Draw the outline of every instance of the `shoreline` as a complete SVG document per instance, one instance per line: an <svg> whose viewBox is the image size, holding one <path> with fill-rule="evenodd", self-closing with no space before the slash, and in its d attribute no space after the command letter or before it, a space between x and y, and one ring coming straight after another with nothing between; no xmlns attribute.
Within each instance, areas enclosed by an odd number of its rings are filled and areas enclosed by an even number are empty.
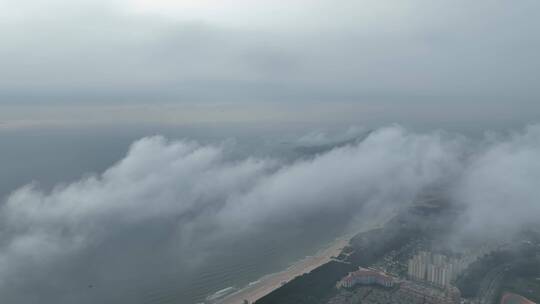
<svg viewBox="0 0 540 304"><path fill-rule="evenodd" d="M384 217L367 224L364 228L353 233L349 233L343 236L336 238L328 247L320 249L315 255L306 257L282 271L266 275L254 282L235 292L214 301L210 304L243 304L245 299L251 304L282 286L297 277L310 272L315 269L330 261L335 257L339 256L344 248L349 245L352 238L361 233L384 227L388 221L396 215L395 210Z"/></svg>
<svg viewBox="0 0 540 304"><path fill-rule="evenodd" d="M243 304L245 300L252 303L265 296L298 276L308 273L315 269L332 260L332 258L337 257L348 244L353 235L348 235L342 237L336 238L329 247L321 249L314 256L308 256L292 265L286 269L282 271L267 275L252 283L244 288L221 299L215 301L216 304Z"/></svg>

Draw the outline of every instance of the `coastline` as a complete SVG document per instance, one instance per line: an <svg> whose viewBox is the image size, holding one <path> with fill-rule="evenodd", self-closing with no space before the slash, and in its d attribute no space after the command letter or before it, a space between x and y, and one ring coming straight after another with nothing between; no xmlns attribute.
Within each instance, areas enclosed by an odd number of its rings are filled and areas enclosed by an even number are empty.
<svg viewBox="0 0 540 304"><path fill-rule="evenodd" d="M246 287L221 299L216 301L217 304L243 304L244 300L252 303L277 289L287 282L292 280L297 277L309 272L332 260L333 257L337 257L348 244L353 235L347 235L336 239L329 247L322 249L313 256L309 256L295 263L285 270L264 276L257 281L252 283Z"/></svg>
<svg viewBox="0 0 540 304"><path fill-rule="evenodd" d="M317 252L314 256L309 256L295 263L285 270L275 273L267 275L239 290L213 302L213 304L243 304L246 299L250 304L267 295L273 291L279 288L286 283L301 275L306 274L332 260L333 257L338 257L344 248L349 245L351 239L357 235L375 229L381 228L397 214L397 210L393 210L381 218L377 218L367 221L363 229L337 238L331 243L329 247L323 248Z"/></svg>

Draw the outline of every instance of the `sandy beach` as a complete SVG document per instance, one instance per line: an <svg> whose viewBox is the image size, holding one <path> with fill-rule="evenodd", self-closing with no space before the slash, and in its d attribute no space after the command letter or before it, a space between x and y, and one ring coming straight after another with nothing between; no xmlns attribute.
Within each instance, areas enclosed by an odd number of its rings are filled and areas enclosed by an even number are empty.
<svg viewBox="0 0 540 304"><path fill-rule="evenodd" d="M341 252L343 248L349 244L350 236L340 237L327 248L323 249L313 256L307 257L291 266L291 267L284 271L268 275L262 278L257 282L216 302L219 304L242 304L244 300L248 300L250 304L263 297L281 286L284 282L288 282L296 277L309 272L331 260L333 257L337 257Z"/></svg>
<svg viewBox="0 0 540 304"><path fill-rule="evenodd" d="M369 223L365 222L365 227L355 233L349 234L336 239L330 246L319 251L313 256L307 257L283 271L265 276L255 283L223 298L215 302L218 304L243 304L243 300L247 300L250 304L270 293L281 286L285 283L290 281L296 277L309 272L330 261L333 257L337 257L341 252L349 243L352 237L360 233L374 229L383 227L389 220L397 214L395 209L382 218L378 219L372 219Z"/></svg>

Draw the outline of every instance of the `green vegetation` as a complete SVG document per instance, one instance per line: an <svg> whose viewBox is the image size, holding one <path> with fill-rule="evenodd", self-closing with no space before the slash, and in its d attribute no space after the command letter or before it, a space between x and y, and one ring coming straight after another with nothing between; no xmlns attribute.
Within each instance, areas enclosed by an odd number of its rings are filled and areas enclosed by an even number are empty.
<svg viewBox="0 0 540 304"><path fill-rule="evenodd" d="M410 252L406 250L399 250L412 241L421 237L430 238L445 232L440 228L447 226L436 215L441 208L429 208L428 213L424 210L416 210L394 217L384 228L371 230L357 235L351 239L350 245L342 251L338 258L346 261L346 263L332 261L316 269L309 273L296 278L273 292L255 302L255 304L325 304L329 299L337 294L336 283L350 272L356 270L359 266L368 267L379 261L386 253L396 250L396 259L405 259ZM405 272L406 268L399 271Z"/></svg>
<svg viewBox="0 0 540 304"><path fill-rule="evenodd" d="M460 289L462 297L470 298L477 296L479 290L481 285L482 281L489 271L496 267L512 260L513 256L510 252L504 251L500 251L498 252L494 252L487 255L472 263L468 268L458 279L456 283L457 287Z"/></svg>
<svg viewBox="0 0 540 304"><path fill-rule="evenodd" d="M503 282L501 290L501 295L505 292L511 292L525 297L535 302L540 303L540 258L533 258L531 259L523 259L516 263L508 272Z"/></svg>
<svg viewBox="0 0 540 304"><path fill-rule="evenodd" d="M398 249L405 245L418 235L417 229L406 228L402 224L401 227L380 229L373 230L359 234L351 240L351 246L344 251L352 254L345 259L349 264L332 261L316 269L310 273L299 277L286 284L268 295L255 302L257 304L297 304L308 303L313 304L326 303L327 300L336 294L335 283L350 272L356 270L358 266L366 267L374 263L389 251Z"/></svg>
<svg viewBox="0 0 540 304"><path fill-rule="evenodd" d="M368 267L374 263L385 254L393 250L397 250L405 245L418 236L418 231L414 229L403 228L401 229L383 229L373 230L356 236L351 240L351 244L354 249L348 260L350 262L357 266Z"/></svg>
<svg viewBox="0 0 540 304"><path fill-rule="evenodd" d="M298 277L264 297L255 302L255 304L318 304L326 303L326 301L336 293L335 283L343 277L356 268L353 265L332 261L321 266L309 273Z"/></svg>

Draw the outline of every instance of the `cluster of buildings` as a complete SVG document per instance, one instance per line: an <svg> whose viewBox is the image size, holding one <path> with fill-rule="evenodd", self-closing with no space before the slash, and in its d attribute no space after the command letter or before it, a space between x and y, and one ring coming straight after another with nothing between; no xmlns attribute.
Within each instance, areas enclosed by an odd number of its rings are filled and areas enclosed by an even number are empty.
<svg viewBox="0 0 540 304"><path fill-rule="evenodd" d="M405 302L414 303L437 304L460 304L461 295L458 289L452 286L448 286L447 288L441 289L434 288L413 282L405 281L400 284L400 298Z"/></svg>
<svg viewBox="0 0 540 304"><path fill-rule="evenodd" d="M450 285L443 288L436 288L430 285L424 283L401 280L390 276L383 272L373 269L360 267L358 270L350 273L339 281L337 285L338 288L351 288L357 285L376 285L389 288L396 286L395 293L390 293L390 302L394 302L398 300L404 303L443 304L460 304L460 293L458 289ZM384 301L379 303L385 303Z"/></svg>
<svg viewBox="0 0 540 304"><path fill-rule="evenodd" d="M352 288L358 285L366 285L357 287L354 292L355 296L361 296L363 303L411 303L434 304L460 304L461 296L459 289L451 285L463 271L480 256L492 251L490 247L486 246L472 251L465 251L458 257L451 257L441 254L428 251L420 251L408 261L407 268L408 280L389 275L385 272L372 268L360 268L356 271L350 273L339 281L337 285L338 288ZM358 298L344 299L336 298L337 303L348 303ZM382 289L372 288L367 285L374 285L383 287L392 288L389 292Z"/></svg>
<svg viewBox="0 0 540 304"><path fill-rule="evenodd" d="M408 263L408 278L414 280L425 281L443 288L449 286L451 282L457 278L468 266L478 258L501 246L496 244L491 246L484 245L474 250L467 250L458 258L445 256L447 255L433 253L429 251L421 251L411 258Z"/></svg>
<svg viewBox="0 0 540 304"><path fill-rule="evenodd" d="M413 280L417 280L426 281L432 284L442 287L446 287L450 286L451 281L455 280L458 275L472 262L467 258L451 258L441 254L435 254L425 251L421 251L408 262L408 277Z"/></svg>
<svg viewBox="0 0 540 304"><path fill-rule="evenodd" d="M368 285L372 284L379 285L385 287L394 287L394 279L382 272L372 269L368 269L360 267L359 270L350 273L345 277L338 282L338 287L350 288L358 284L364 285Z"/></svg>

